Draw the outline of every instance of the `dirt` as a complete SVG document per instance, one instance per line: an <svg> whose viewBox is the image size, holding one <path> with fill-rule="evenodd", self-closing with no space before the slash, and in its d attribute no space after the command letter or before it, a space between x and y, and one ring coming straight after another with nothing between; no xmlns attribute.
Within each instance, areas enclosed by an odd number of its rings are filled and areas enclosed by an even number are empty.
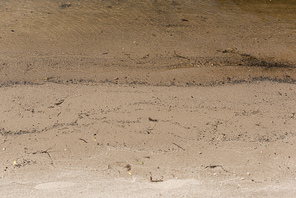
<svg viewBox="0 0 296 198"><path fill-rule="evenodd" d="M177 1L156 0L152 1L91 1L39 1L29 0L25 1L0 1L0 157L0 197L7 197L232 197L294 197L296 193L295 139L296 117L296 48L295 31L296 17L294 1L241 1L237 0Z"/></svg>

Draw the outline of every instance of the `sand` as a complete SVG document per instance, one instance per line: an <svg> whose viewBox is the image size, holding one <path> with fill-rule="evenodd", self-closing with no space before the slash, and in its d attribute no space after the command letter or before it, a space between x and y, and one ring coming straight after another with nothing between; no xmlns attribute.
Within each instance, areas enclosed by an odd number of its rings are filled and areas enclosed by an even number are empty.
<svg viewBox="0 0 296 198"><path fill-rule="evenodd" d="M296 170L295 137L296 119L296 83L295 15L293 1L280 2L224 1L97 1L28 1L1 2L0 68L0 197L245 197L296 197Z"/></svg>

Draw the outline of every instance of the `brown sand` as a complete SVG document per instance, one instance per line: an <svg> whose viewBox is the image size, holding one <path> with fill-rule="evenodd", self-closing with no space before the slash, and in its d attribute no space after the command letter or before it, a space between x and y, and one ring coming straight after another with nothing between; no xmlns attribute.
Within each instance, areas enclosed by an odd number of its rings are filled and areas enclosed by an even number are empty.
<svg viewBox="0 0 296 198"><path fill-rule="evenodd" d="M296 197L296 155L295 151L296 105L296 74L295 1L245 1L163 1L67 1L24 1L0 1L0 142L0 197L226 197Z"/></svg>

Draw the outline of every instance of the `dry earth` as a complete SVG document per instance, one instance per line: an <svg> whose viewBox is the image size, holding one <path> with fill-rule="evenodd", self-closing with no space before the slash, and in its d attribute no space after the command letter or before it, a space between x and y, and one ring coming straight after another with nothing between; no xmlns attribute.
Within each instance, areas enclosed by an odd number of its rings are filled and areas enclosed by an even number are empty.
<svg viewBox="0 0 296 198"><path fill-rule="evenodd" d="M183 1L147 0L143 1L115 0L102 1L88 0L83 1L75 0L67 2L55 0L0 1L0 197L226 197L296 197L296 155L295 151L296 105L296 39L296 5L294 0L278 1L229 0Z"/></svg>

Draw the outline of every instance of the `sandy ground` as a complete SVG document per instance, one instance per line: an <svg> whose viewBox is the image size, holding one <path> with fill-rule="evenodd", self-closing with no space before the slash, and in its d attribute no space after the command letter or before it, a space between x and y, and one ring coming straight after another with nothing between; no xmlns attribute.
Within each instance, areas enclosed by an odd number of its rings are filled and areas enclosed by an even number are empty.
<svg viewBox="0 0 296 198"><path fill-rule="evenodd" d="M211 0L203 1L115 1L75 0L68 2L52 0L42 1L32 0L20 1L0 1L0 197L245 197L296 197L296 155L295 151L296 105L296 46L295 33L296 6L294 1Z"/></svg>
<svg viewBox="0 0 296 198"><path fill-rule="evenodd" d="M162 196L215 196L287 196L295 195L296 191L295 116L296 110L295 106L296 88L295 84L282 84L265 82L214 87L167 87L100 85L60 85L49 83L37 86L25 86L3 87L1 91L1 149L1 190L1 197L9 195L18 196L39 197L39 194L73 197L138 197L142 195L155 197Z"/></svg>

